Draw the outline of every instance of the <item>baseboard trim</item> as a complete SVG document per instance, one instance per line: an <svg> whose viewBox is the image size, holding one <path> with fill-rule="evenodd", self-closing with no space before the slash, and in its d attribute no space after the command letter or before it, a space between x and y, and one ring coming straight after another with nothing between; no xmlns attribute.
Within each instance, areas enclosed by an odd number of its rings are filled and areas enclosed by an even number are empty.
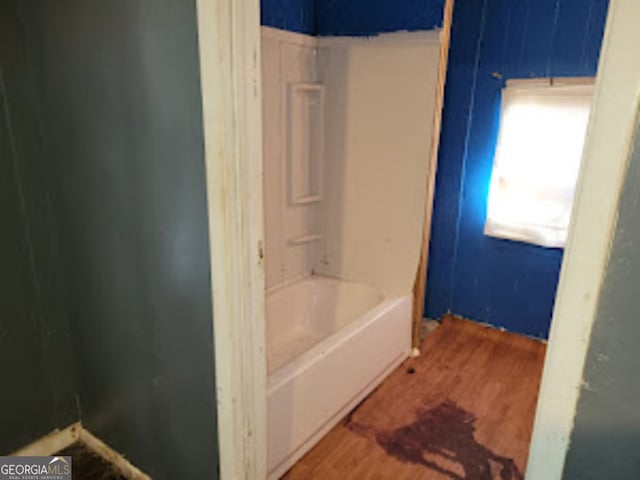
<svg viewBox="0 0 640 480"><path fill-rule="evenodd" d="M26 446L21 448L10 454L12 456L50 456L78 442L82 442L89 450L103 458L112 465L124 476L130 480L151 480L151 477L144 473L128 461L125 457L114 450L82 426L81 422L77 422L63 429L57 429Z"/></svg>
<svg viewBox="0 0 640 480"><path fill-rule="evenodd" d="M81 422L77 422L63 429L57 429L44 436L30 444L10 454L12 456L49 456L68 447L79 440L82 427Z"/></svg>

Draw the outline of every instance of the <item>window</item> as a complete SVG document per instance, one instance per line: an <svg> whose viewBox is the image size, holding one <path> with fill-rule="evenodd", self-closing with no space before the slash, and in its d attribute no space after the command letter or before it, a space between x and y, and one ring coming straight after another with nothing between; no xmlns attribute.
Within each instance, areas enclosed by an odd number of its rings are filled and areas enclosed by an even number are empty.
<svg viewBox="0 0 640 480"><path fill-rule="evenodd" d="M548 79L544 80L510 80L502 93L502 107L500 127L489 192L485 230L486 235L531 243L548 247L561 247L565 244L576 182L581 160L593 91L593 79Z"/></svg>

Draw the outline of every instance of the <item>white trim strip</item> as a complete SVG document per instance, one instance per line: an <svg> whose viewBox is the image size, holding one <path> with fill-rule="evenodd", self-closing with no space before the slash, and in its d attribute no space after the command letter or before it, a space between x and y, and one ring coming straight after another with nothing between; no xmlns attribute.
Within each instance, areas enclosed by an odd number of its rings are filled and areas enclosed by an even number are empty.
<svg viewBox="0 0 640 480"><path fill-rule="evenodd" d="M399 44L405 46L409 45L440 44L442 34L442 30L438 29L423 31L401 31L377 34L372 36L313 36L266 26L261 26L261 32L262 38L286 43L315 48L342 46L378 46L387 45L391 46Z"/></svg>
<svg viewBox="0 0 640 480"><path fill-rule="evenodd" d="M524 79L516 78L506 79L506 85L508 88L531 87L549 87L572 86L595 86L595 77L546 77L544 78L528 78Z"/></svg>
<svg viewBox="0 0 640 480"><path fill-rule="evenodd" d="M77 422L61 430L57 429L29 444L10 454L12 456L49 456L68 447L77 442L80 437L82 427L80 422Z"/></svg>
<svg viewBox="0 0 640 480"><path fill-rule="evenodd" d="M439 28L434 30L409 32L407 31L384 33L373 36L341 36L317 37L319 47L352 46L374 46L378 47L387 45L390 46L399 45L406 46L414 44L419 45L432 44L439 45L441 40L442 30Z"/></svg>
<svg viewBox="0 0 640 480"><path fill-rule="evenodd" d="M26 446L10 454L12 456L51 456L79 442L83 443L88 449L101 457L109 463L123 475L130 480L151 480L151 478L128 461L125 457L114 450L83 427L80 421L73 424L63 429L57 429Z"/></svg>

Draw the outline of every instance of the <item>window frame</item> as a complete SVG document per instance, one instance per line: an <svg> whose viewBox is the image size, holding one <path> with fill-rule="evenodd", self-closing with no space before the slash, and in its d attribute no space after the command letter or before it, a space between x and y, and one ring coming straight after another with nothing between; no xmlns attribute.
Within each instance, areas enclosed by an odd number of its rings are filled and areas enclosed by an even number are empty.
<svg viewBox="0 0 640 480"><path fill-rule="evenodd" d="M486 212L483 230L484 235L493 238L527 243L532 245L550 248L565 248L568 224L562 228L551 225L545 225L526 222L509 224L505 222L501 222L499 218L491 218L491 201L492 195L499 195L498 187L494 184L498 181L496 176L500 168L498 163L506 161L500 156L501 140L504 134L503 128L507 101L513 101L512 96L520 94L532 97L556 96L561 92L565 97L574 96L582 98L588 96L591 110L593 101L595 82L595 77L547 77L543 78L517 79L508 79L501 92L500 111L500 120L491 170L491 177L487 194ZM581 164L585 145L583 142L580 164ZM556 235L550 234L553 230L558 231ZM579 172L580 166L576 174L576 182ZM571 200L573 205L575 190ZM575 91L570 91L571 87L575 87ZM585 141L587 136L585 124Z"/></svg>

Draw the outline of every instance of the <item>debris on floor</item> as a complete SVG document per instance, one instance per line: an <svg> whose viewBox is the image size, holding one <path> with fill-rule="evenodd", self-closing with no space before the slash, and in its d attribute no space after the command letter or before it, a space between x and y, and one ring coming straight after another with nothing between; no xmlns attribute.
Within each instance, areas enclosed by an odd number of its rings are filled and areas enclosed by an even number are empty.
<svg viewBox="0 0 640 480"><path fill-rule="evenodd" d="M72 456L72 476L73 480L128 480L114 466L105 459L88 448L81 442L76 442L70 446L56 453L57 456Z"/></svg>
<svg viewBox="0 0 640 480"><path fill-rule="evenodd" d="M425 318L422 323L421 328L421 340L424 340L427 336L433 332L440 326L440 322L437 320Z"/></svg>

